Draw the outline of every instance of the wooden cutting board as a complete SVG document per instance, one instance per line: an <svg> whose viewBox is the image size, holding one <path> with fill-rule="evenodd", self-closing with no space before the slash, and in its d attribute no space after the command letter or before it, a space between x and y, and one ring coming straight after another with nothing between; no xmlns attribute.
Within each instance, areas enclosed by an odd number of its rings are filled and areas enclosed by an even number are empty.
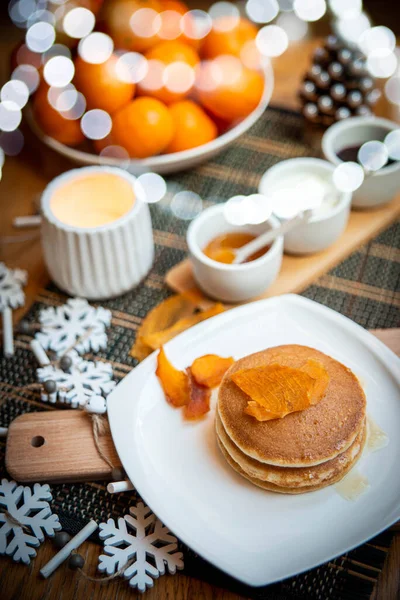
<svg viewBox="0 0 400 600"><path fill-rule="evenodd" d="M355 250L377 235L400 216L400 194L391 203L379 209L364 211L352 211L346 231L336 243L325 251L309 256L296 256L284 255L281 271L277 279L263 295L251 301L288 293L299 293L305 289L323 274L340 262ZM196 283L193 276L191 264L188 258L172 268L165 277L165 281L170 288L179 293L185 292L196 288ZM209 298L199 296L198 306L205 309L210 302Z"/></svg>
<svg viewBox="0 0 400 600"><path fill-rule="evenodd" d="M99 455L95 445L91 417L83 410L63 410L28 413L16 418L10 425L7 438L5 463L9 475L18 482L38 482L59 483L102 480L111 478L111 468ZM122 466L109 433L99 438L99 444L102 451L116 468Z"/></svg>
<svg viewBox="0 0 400 600"><path fill-rule="evenodd" d="M83 411L69 409L25 414L15 419L10 426L7 439L6 452L6 467L10 477L21 483L42 482L52 483L105 480L111 478L111 469L98 454L94 442L91 418ZM372 333L387 345L393 351L400 356L400 329L388 329L386 330L373 330ZM110 434L100 437L100 445L102 450L115 466L121 466Z"/></svg>

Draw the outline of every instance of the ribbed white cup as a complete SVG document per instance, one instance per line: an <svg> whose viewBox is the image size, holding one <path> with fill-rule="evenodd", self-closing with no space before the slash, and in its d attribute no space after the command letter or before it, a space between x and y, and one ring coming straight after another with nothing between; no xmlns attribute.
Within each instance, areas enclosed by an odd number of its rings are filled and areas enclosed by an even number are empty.
<svg viewBox="0 0 400 600"><path fill-rule="evenodd" d="M56 218L51 209L51 199L56 189L76 177L88 174L108 172L119 176L134 184L136 180L134 176L120 169L112 167L94 166L71 170L54 179L46 188L41 198L42 218L42 243L45 262L51 277L58 287L69 294L90 299L105 299L119 295L135 287L147 274L151 268L154 256L154 246L150 213L147 203L140 196L140 190L135 187L136 197L133 207L119 219L103 226L91 228L80 228L67 225Z"/></svg>

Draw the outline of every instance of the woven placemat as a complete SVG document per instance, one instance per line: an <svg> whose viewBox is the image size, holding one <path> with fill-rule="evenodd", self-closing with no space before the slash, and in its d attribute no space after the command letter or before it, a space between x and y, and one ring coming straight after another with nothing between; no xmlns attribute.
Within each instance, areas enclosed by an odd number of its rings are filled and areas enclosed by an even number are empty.
<svg viewBox="0 0 400 600"><path fill-rule="evenodd" d="M107 350L98 355L113 364L115 379L122 379L137 363L128 355L140 323L148 311L170 294L163 282L164 273L186 256L185 232L188 222L176 217L171 210L170 200L178 189L196 191L206 204L225 200L234 195L256 192L260 177L267 168L285 158L296 156L318 156L317 152L304 141L302 120L298 114L270 107L261 120L234 146L212 161L192 171L169 179L168 199L151 207L156 248L155 266L144 282L135 290L116 299L100 303L112 311L113 317ZM383 328L400 326L400 226L398 222L360 249L306 290L303 295L328 306L349 317L366 328ZM264 588L250 588L223 574L182 545L185 556L185 572L230 589L247 597L274 600L300 598L325 600L334 599L369 599L385 558L393 535L388 531L359 548L307 573ZM58 513L64 529L71 533L77 532L91 518L101 521L124 514L130 504L138 499L137 494L108 495L104 482L94 484L52 485L54 510ZM20 390L21 386L35 381L35 361L29 349L29 336L17 335L16 340L16 354L10 359L0 358L0 426L7 426L16 416L31 411L48 410L52 408L40 401L40 394L31 390ZM41 292L26 318L34 322L41 307L63 304L67 297L52 285ZM0 440L0 476L7 476L4 464L4 442Z"/></svg>

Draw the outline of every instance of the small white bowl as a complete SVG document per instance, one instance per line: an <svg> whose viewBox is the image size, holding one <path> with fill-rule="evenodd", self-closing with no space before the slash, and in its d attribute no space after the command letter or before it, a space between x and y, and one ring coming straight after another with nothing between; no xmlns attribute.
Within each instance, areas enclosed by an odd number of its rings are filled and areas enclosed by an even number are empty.
<svg viewBox="0 0 400 600"><path fill-rule="evenodd" d="M135 287L148 273L153 263L154 247L151 218L148 204L136 194L135 202L130 210L120 218L104 225L92 228L71 226L59 220L51 210L51 200L55 191L73 179L96 173L111 173L124 179L134 186L136 177L118 168L93 166L68 171L57 177L45 188L41 200L42 220L41 231L44 259L51 278L58 287L71 295L91 299L106 299L117 296Z"/></svg>
<svg viewBox="0 0 400 600"><path fill-rule="evenodd" d="M292 254L310 254L322 251L337 241L345 229L348 222L352 197L350 193L338 193L338 202L324 213L312 217L309 222L290 231L284 236L284 252ZM284 187L286 177L292 173L308 173L318 175L329 180L334 172L334 166L325 160L310 158L295 158L283 161L270 168L261 179L259 186L259 193L268 196L272 189L280 187L280 183Z"/></svg>
<svg viewBox="0 0 400 600"><path fill-rule="evenodd" d="M337 123L328 128L322 139L322 148L326 159L336 166L343 163L336 154L346 147L360 145L368 141L374 140L383 141L382 130L386 133L398 129L400 125L388 119L373 117L352 117ZM361 187L353 193L352 206L356 208L368 208L377 207L390 201L400 190L400 161L366 177Z"/></svg>
<svg viewBox="0 0 400 600"><path fill-rule="evenodd" d="M211 207L202 212L190 225L187 234L187 242L195 279L202 290L209 296L215 299L230 303L245 301L258 296L270 286L278 275L281 266L283 251L283 238L279 237L274 241L270 249L261 257L248 263L236 265L223 264L210 259L202 251L209 242L217 236L224 233L241 231L250 233L257 236L272 228L279 228L279 220L273 217L261 224L237 226L230 224L224 217L224 203Z"/></svg>

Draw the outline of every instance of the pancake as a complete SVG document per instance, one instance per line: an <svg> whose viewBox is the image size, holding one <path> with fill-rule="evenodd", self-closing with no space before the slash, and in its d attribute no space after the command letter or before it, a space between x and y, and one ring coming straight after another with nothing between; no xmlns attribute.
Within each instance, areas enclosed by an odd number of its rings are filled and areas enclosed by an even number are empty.
<svg viewBox="0 0 400 600"><path fill-rule="evenodd" d="M243 469L232 458L225 449L220 440L217 437L218 444L221 452L228 463L236 472L253 484L265 490L285 494L301 494L316 491L334 484L341 480L351 469L356 463L362 452L366 437L366 428L364 428L364 438L360 448L359 452L351 463L347 465L343 472L336 475L321 483L314 485L299 487L283 487L264 481L252 477L243 471Z"/></svg>
<svg viewBox="0 0 400 600"><path fill-rule="evenodd" d="M366 398L361 386L354 374L343 364L315 349L299 345L286 345L272 348L244 357L235 363L226 373L219 389L218 404L218 411L226 433L233 443L246 455L260 462L270 465L285 467L302 467L313 466L332 460L351 446L362 430L366 415ZM319 361L328 372L330 379L324 398L317 404L302 411L292 413L281 419L260 422L243 412L249 398L230 378L231 374L244 368L251 368L276 363L295 368L301 367L309 358Z"/></svg>
<svg viewBox="0 0 400 600"><path fill-rule="evenodd" d="M281 467L269 465L265 463L261 463L243 453L239 449L228 437L218 414L216 416L216 431L218 439L220 443L233 461L241 468L243 472L251 478L264 482L270 483L283 488L300 488L318 485L330 480L340 475L341 476L348 466L351 466L363 447L365 439L365 434L366 426L364 426L351 446L344 452L333 459L315 466L295 468L291 467Z"/></svg>

